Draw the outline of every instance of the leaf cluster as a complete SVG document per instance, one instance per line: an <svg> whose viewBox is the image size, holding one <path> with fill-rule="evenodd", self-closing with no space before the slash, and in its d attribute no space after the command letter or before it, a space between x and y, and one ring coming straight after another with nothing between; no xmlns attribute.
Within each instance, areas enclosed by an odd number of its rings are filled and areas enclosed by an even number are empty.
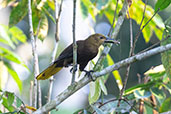
<svg viewBox="0 0 171 114"><path fill-rule="evenodd" d="M4 113L7 114L17 114L15 113L20 114L27 114L25 110L25 105L21 99L13 93L11 92L5 91L1 91L0 89L0 101L4 107L8 112ZM1 113L2 113L1 109L0 112Z"/></svg>

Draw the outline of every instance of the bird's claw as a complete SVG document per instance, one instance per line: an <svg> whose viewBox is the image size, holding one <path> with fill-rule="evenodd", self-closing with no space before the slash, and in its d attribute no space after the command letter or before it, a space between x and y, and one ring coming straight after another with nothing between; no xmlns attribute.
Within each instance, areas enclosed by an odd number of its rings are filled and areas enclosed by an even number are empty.
<svg viewBox="0 0 171 114"><path fill-rule="evenodd" d="M86 74L86 76L90 77L92 81L95 81L94 77L93 79L92 73L95 71L91 70L89 71L83 70Z"/></svg>
<svg viewBox="0 0 171 114"><path fill-rule="evenodd" d="M72 74L74 70L75 73L77 70L77 66L74 67L74 65L70 70L70 71Z"/></svg>

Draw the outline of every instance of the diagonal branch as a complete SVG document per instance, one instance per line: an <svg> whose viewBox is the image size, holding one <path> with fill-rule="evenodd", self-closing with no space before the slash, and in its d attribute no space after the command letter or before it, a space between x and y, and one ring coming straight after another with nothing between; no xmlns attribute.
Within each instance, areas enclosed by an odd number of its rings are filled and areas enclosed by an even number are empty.
<svg viewBox="0 0 171 114"><path fill-rule="evenodd" d="M93 77L95 77L96 80L97 78L102 76L115 70L117 70L122 67L127 66L127 65L135 62L138 61L142 60L149 57L163 52L169 50L171 50L171 44L168 44L164 46L160 46L158 47L145 52L135 55L123 60L105 68L99 72L96 72L92 73ZM71 86L70 86L60 94L54 99L43 106L33 113L34 114L40 114L45 113L53 109L54 109L66 99L76 92L77 91L86 85L93 80L91 79L93 78L86 77L86 76L81 79L81 80L76 83L71 84Z"/></svg>
<svg viewBox="0 0 171 114"><path fill-rule="evenodd" d="M122 9L119 14L118 19L118 20L114 29L112 33L111 38L116 38L118 34L122 24L123 24L124 19L126 15L127 7L128 5L127 0L125 0L124 4L123 5ZM105 46L101 56L100 57L97 62L94 68L95 71L101 68L101 64L100 64L103 60L105 57L109 52L112 46L112 44L107 44L109 45Z"/></svg>
<svg viewBox="0 0 171 114"><path fill-rule="evenodd" d="M119 0L117 0L116 6L114 14L113 22L112 23L109 31L108 36L110 36L113 29L114 24L115 22L117 9L118 8L118 4Z"/></svg>

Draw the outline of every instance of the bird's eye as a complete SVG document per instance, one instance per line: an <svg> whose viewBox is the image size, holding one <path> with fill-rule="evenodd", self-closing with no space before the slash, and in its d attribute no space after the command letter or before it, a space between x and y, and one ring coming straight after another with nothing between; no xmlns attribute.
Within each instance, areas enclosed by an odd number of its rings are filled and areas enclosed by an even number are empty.
<svg viewBox="0 0 171 114"><path fill-rule="evenodd" d="M101 35L100 39L104 39L103 35L102 37Z"/></svg>

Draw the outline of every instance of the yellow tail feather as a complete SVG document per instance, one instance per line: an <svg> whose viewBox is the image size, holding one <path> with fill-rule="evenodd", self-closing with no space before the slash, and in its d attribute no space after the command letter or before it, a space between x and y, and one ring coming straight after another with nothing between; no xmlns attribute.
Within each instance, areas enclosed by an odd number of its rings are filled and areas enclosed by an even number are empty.
<svg viewBox="0 0 171 114"><path fill-rule="evenodd" d="M50 66L42 72L35 78L38 80L44 80L49 78L53 75L60 71L62 68L63 67L56 67L55 68L56 64L53 64Z"/></svg>

